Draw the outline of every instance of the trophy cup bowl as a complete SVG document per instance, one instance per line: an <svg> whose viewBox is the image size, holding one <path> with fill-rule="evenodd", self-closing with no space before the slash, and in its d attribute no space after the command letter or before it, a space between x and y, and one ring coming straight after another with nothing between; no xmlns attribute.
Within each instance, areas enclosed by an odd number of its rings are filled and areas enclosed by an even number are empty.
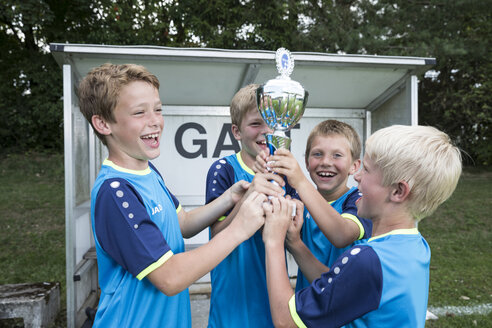
<svg viewBox="0 0 492 328"><path fill-rule="evenodd" d="M294 61L289 51L283 48L279 48L276 53L277 68L280 74L274 79L268 81L256 90L257 105L262 118L274 132L266 135L266 139L271 155L277 148L290 148L291 139L285 134L296 125L304 113L308 97L308 92L303 88L299 82L293 80L288 76L293 72Z"/></svg>

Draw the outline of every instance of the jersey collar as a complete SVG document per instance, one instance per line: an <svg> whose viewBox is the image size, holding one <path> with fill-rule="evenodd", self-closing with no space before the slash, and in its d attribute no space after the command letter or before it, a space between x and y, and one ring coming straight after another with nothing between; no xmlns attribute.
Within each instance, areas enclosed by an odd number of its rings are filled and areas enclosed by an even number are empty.
<svg viewBox="0 0 492 328"><path fill-rule="evenodd" d="M238 161L241 167L248 173L254 176L255 174L255 172L245 164L241 156L240 152L239 151L236 155Z"/></svg>
<svg viewBox="0 0 492 328"><path fill-rule="evenodd" d="M108 159L107 158L103 161L103 165L109 166L118 171L131 174L138 175L146 175L150 173L151 171L150 167L145 168L147 169L141 170L135 170L127 169L117 165Z"/></svg>
<svg viewBox="0 0 492 328"><path fill-rule="evenodd" d="M397 229L384 234L372 237L368 240L370 242L376 239L378 239L391 235L399 235L403 234L410 235L415 235L419 233L418 229L416 228L412 228L408 229Z"/></svg>

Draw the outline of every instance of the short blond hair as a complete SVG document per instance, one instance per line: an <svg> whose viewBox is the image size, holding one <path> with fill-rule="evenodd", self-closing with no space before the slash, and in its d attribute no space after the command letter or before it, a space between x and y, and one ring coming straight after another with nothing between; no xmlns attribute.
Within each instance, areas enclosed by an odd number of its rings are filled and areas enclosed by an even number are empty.
<svg viewBox="0 0 492 328"><path fill-rule="evenodd" d="M250 84L240 89L232 99L230 106L230 110L231 122L239 128L245 115L246 115L249 110L253 109L257 109L256 95L256 91L259 86L258 84Z"/></svg>
<svg viewBox="0 0 492 328"><path fill-rule="evenodd" d="M123 87L134 81L144 81L159 89L159 82L156 76L152 74L143 66L132 64L128 64L116 65L107 63L92 69L79 84L77 91L79 102L80 110L84 116L92 126L92 116L98 115L108 122L114 123L115 119L113 113L118 101L120 92ZM105 138L94 129L95 135L106 145Z"/></svg>
<svg viewBox="0 0 492 328"><path fill-rule="evenodd" d="M455 189L462 171L462 162L460 150L452 144L451 140L447 134L433 127L427 126L412 126L395 125L378 130L366 140L365 154L382 170L383 186L388 186L405 180L410 187L408 207L410 213L417 221L431 214L441 204L450 197Z"/></svg>
<svg viewBox="0 0 492 328"><path fill-rule="evenodd" d="M308 137L306 145L305 156L307 160L308 157L311 150L312 144L316 136L326 136L339 135L345 137L349 143L352 159L354 161L360 158L361 148L361 142L359 136L353 127L346 123L336 120L325 120L316 125L313 129Z"/></svg>

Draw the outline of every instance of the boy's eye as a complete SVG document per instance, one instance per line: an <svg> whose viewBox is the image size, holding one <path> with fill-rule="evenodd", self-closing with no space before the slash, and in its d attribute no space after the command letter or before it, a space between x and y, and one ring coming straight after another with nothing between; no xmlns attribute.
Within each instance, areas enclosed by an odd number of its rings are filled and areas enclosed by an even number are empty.
<svg viewBox="0 0 492 328"><path fill-rule="evenodd" d="M342 157L342 154L337 153L333 155L334 158L338 158Z"/></svg>

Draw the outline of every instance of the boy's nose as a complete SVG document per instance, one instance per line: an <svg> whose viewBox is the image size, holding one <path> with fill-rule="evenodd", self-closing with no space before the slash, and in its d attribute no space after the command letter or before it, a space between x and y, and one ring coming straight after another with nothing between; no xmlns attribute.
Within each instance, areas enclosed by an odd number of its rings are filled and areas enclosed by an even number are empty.
<svg viewBox="0 0 492 328"><path fill-rule="evenodd" d="M163 125L163 117L161 113L154 113L149 121L149 125L154 126Z"/></svg>
<svg viewBox="0 0 492 328"><path fill-rule="evenodd" d="M331 157L330 155L326 155L322 157L322 164L325 165L330 166L332 164Z"/></svg>

